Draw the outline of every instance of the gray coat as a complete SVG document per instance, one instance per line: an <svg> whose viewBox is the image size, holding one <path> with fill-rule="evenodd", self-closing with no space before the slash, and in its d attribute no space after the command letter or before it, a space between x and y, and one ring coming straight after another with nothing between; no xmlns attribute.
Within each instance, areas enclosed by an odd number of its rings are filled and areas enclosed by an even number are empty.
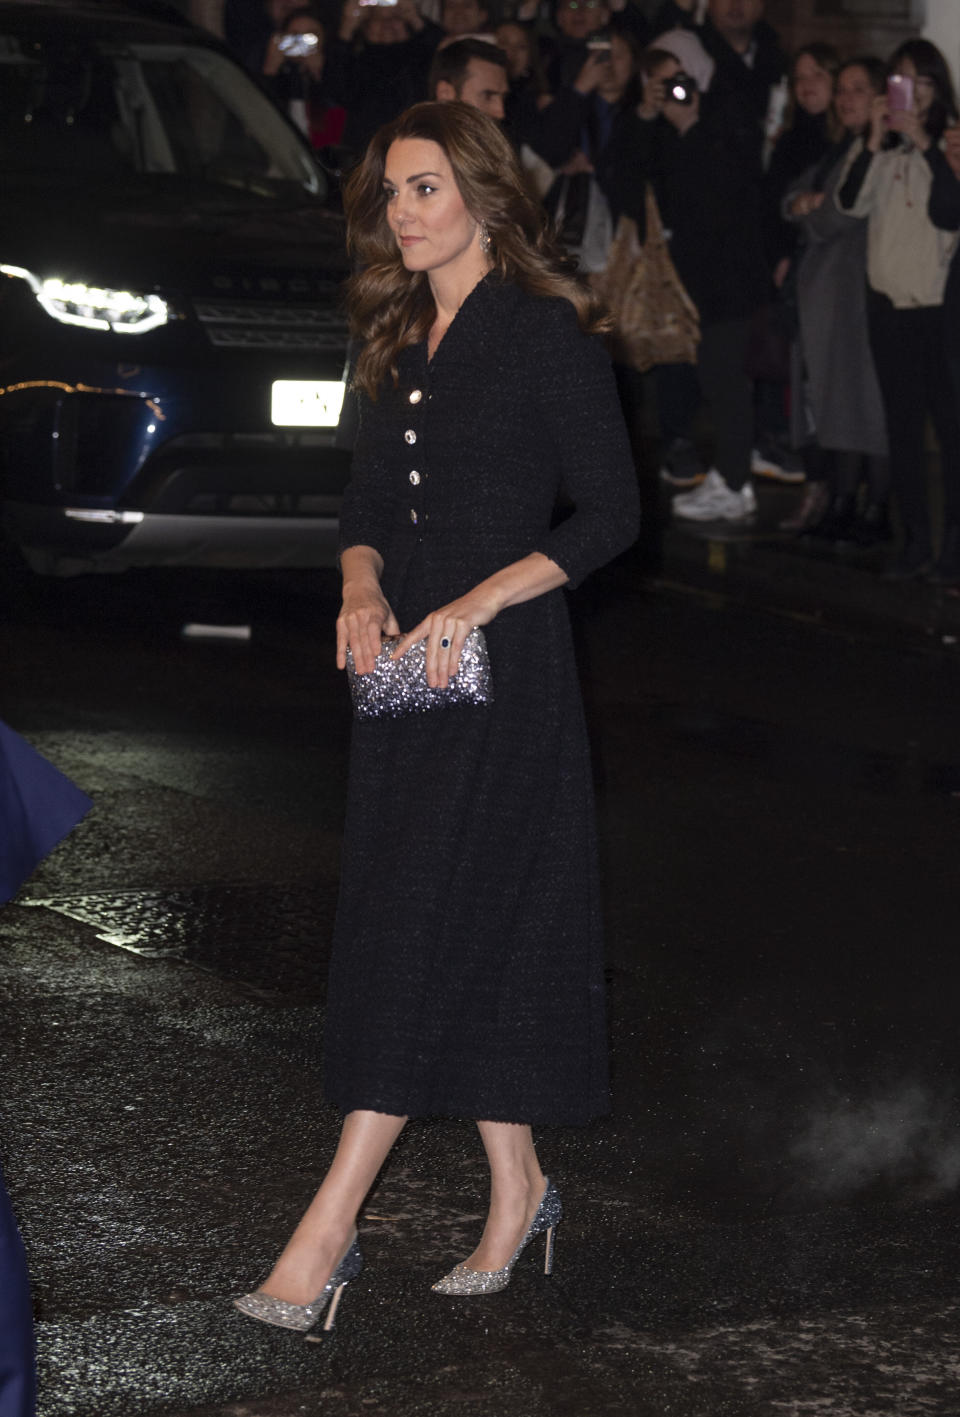
<svg viewBox="0 0 960 1417"><path fill-rule="evenodd" d="M784 201L784 215L799 225L804 243L796 274L800 333L792 352L792 435L798 447L813 436L822 448L884 456L888 453L884 411L870 347L866 308L866 221L848 216L837 207L834 194L845 163L841 154L824 181L824 201L817 210L798 220L789 216L789 205L797 194L811 189L815 169L811 169L792 186Z"/></svg>

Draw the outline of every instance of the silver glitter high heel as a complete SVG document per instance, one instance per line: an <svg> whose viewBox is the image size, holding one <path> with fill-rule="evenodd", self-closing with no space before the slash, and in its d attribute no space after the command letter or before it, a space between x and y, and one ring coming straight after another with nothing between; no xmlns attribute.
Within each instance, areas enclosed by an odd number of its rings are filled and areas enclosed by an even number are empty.
<svg viewBox="0 0 960 1417"><path fill-rule="evenodd" d="M563 1215L561 1199L552 1182L547 1177L545 1190L536 1214L513 1256L503 1268L492 1271L482 1271L469 1268L462 1262L431 1287L433 1291L447 1296L468 1296L493 1294L505 1289L510 1282L513 1269L522 1252L535 1236L546 1230L544 1274L551 1275L553 1268L555 1230Z"/></svg>
<svg viewBox="0 0 960 1417"><path fill-rule="evenodd" d="M258 1290L234 1299L232 1304L243 1313L266 1323L305 1333L315 1324L323 1312L327 1310L323 1328L326 1332L333 1329L337 1310L345 1285L357 1277L363 1268L363 1257L354 1231L350 1244L320 1294L310 1304L300 1305L283 1301Z"/></svg>

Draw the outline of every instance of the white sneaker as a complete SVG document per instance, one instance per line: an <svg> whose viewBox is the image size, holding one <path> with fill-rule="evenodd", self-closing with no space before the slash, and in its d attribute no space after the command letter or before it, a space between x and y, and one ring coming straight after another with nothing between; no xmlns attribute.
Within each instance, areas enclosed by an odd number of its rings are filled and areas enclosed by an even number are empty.
<svg viewBox="0 0 960 1417"><path fill-rule="evenodd" d="M720 474L714 469L709 469L699 486L691 491L687 491L674 496L672 500L672 507L677 510L681 507L701 500L710 490L715 494L727 486Z"/></svg>
<svg viewBox="0 0 960 1417"><path fill-rule="evenodd" d="M801 483L807 479L801 458L794 451L785 449L775 457L754 447L751 454L751 474L789 484Z"/></svg>
<svg viewBox="0 0 960 1417"><path fill-rule="evenodd" d="M673 500L673 512L680 518L698 521L745 521L756 513L756 496L749 482L739 491L732 490L715 470L711 470L701 487L690 493Z"/></svg>

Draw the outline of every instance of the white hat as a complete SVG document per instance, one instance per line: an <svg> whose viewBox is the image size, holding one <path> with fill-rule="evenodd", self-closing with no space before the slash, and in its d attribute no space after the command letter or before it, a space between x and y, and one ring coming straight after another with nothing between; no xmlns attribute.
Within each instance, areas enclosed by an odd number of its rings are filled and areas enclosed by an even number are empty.
<svg viewBox="0 0 960 1417"><path fill-rule="evenodd" d="M706 92L709 88L716 66L714 61L704 48L698 37L690 29L676 28L656 37L651 47L664 50L672 54L682 66L683 70L695 80L700 93Z"/></svg>

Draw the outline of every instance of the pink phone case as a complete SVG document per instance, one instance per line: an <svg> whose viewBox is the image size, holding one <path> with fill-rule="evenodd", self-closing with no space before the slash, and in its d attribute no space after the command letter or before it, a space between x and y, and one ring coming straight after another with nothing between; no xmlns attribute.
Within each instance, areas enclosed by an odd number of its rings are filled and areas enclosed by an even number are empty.
<svg viewBox="0 0 960 1417"><path fill-rule="evenodd" d="M891 112L901 111L906 112L911 111L913 106L913 78L903 75L891 75L887 81L887 93L888 105Z"/></svg>

